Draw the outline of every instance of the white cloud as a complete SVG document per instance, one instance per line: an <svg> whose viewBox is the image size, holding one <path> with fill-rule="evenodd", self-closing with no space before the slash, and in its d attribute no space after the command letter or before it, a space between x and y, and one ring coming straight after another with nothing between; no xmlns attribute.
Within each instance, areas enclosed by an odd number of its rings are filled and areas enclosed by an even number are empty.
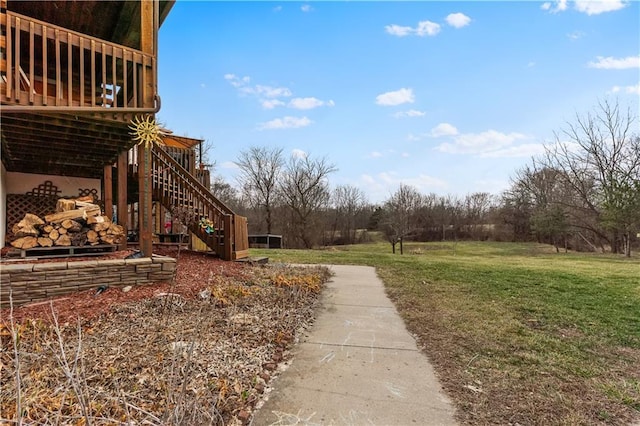
<svg viewBox="0 0 640 426"><path fill-rule="evenodd" d="M225 169L236 170L234 169L239 169L239 166L234 162L230 161L226 161L221 164L221 168Z"/></svg>
<svg viewBox="0 0 640 426"><path fill-rule="evenodd" d="M385 31L389 34L394 35L399 37L403 37L409 35L414 31L412 27L405 26L401 26L394 24L390 25L385 26Z"/></svg>
<svg viewBox="0 0 640 426"><path fill-rule="evenodd" d="M237 76L234 74L229 73L224 75L224 78L228 81L229 81L232 86L238 88L244 86L250 82L250 77L246 76L241 78Z"/></svg>
<svg viewBox="0 0 640 426"><path fill-rule="evenodd" d="M283 106L286 104L285 103L277 99L271 99L269 100L263 100L262 103L263 108L268 109L273 109L278 106Z"/></svg>
<svg viewBox="0 0 640 426"><path fill-rule="evenodd" d="M450 25L456 28L461 28L468 25L471 21L471 19L467 16L462 13L451 13L453 14L449 14L446 18L446 22Z"/></svg>
<svg viewBox="0 0 640 426"><path fill-rule="evenodd" d="M379 158L383 157L383 154L377 151L374 151L369 154L370 159L371 158Z"/></svg>
<svg viewBox="0 0 640 426"><path fill-rule="evenodd" d="M427 20L428 21L420 21L415 28L408 26L402 26L394 24L385 26L385 31L389 34L397 36L402 37L410 35L422 36L434 36L439 33L441 28L440 24L435 23Z"/></svg>
<svg viewBox="0 0 640 426"><path fill-rule="evenodd" d="M640 55L636 56L630 56L623 58L606 57L598 56L597 61L593 61L588 63L588 67L592 68L603 69L619 69L640 68Z"/></svg>
<svg viewBox="0 0 640 426"><path fill-rule="evenodd" d="M481 133L474 133L460 134L453 137L453 142L442 143L435 148L439 151L454 154L478 154L484 156L489 156L491 152L504 150L518 140L526 139L525 135L513 132L508 134L503 133L493 130L489 130Z"/></svg>
<svg viewBox="0 0 640 426"><path fill-rule="evenodd" d="M532 157L540 155L545 152L544 145L542 144L532 143L530 144L524 144L505 148L487 152L480 154L480 157L502 158L507 157Z"/></svg>
<svg viewBox="0 0 640 426"><path fill-rule="evenodd" d="M304 12L309 12L313 10L311 6L312 5L306 4L304 5L302 5L300 9Z"/></svg>
<svg viewBox="0 0 640 426"><path fill-rule="evenodd" d="M381 94L376 97L376 104L384 106L394 106L406 103L414 103L414 97L413 90L409 88L402 88L396 91L388 92Z"/></svg>
<svg viewBox="0 0 640 426"><path fill-rule="evenodd" d="M274 12L280 12L282 10L282 6L280 5L276 6L273 9Z"/></svg>
<svg viewBox="0 0 640 426"><path fill-rule="evenodd" d="M404 158L409 158L410 156L410 154L406 152L404 152L400 155Z"/></svg>
<svg viewBox="0 0 640 426"><path fill-rule="evenodd" d="M458 131L456 127L448 123L441 123L431 129L430 134L431 137L454 136L458 134Z"/></svg>
<svg viewBox="0 0 640 426"><path fill-rule="evenodd" d="M567 10L567 0L557 0L559 1L551 2L546 2L541 5L541 8L550 12L551 13L556 13Z"/></svg>
<svg viewBox="0 0 640 426"><path fill-rule="evenodd" d="M426 113L425 112L411 109L411 110L406 111L402 111L394 113L393 115L395 118L412 117L421 117L426 115Z"/></svg>
<svg viewBox="0 0 640 426"><path fill-rule="evenodd" d="M325 102L321 100L314 97L308 97L304 98L294 98L288 103L288 107L296 109L304 110L311 109L323 106L329 106L331 107L335 105L334 101L330 100Z"/></svg>
<svg viewBox="0 0 640 426"><path fill-rule="evenodd" d="M433 36L437 35L440 31L441 27L439 24L429 21L422 21L418 23L418 27L415 30L415 34L419 36L423 36L427 35L429 36Z"/></svg>
<svg viewBox="0 0 640 426"><path fill-rule="evenodd" d="M594 0L575 0L575 9L588 15L595 15L608 12L619 10L627 6L629 2L620 0L602 0L598 1Z"/></svg>
<svg viewBox="0 0 640 426"><path fill-rule="evenodd" d="M418 141L422 139L420 135L416 135L412 133L409 133L407 136L407 140L410 141Z"/></svg>
<svg viewBox="0 0 640 426"><path fill-rule="evenodd" d="M241 78L233 74L229 73L224 75L225 80L229 81L231 85L239 90L243 94L269 98L284 97L288 97L292 96L292 92L287 87L275 87L267 85L262 85L258 84L253 86L249 85L251 81L250 77L246 76Z"/></svg>
<svg viewBox="0 0 640 426"><path fill-rule="evenodd" d="M284 129L293 128L298 128L305 127L313 123L309 118L305 117L299 117L285 116L285 117L272 120L267 122L262 123L258 126L258 130Z"/></svg>
<svg viewBox="0 0 640 426"><path fill-rule="evenodd" d="M567 37L572 40L577 40L584 37L586 34L585 32L581 31L574 31L572 32L567 34Z"/></svg>
<svg viewBox="0 0 640 426"><path fill-rule="evenodd" d="M448 187L448 183L442 179L424 174L411 177L405 177L399 176L395 171L388 171L379 173L375 175L364 174L360 176L358 184L369 196L373 202L382 202L395 192L400 184L410 185L414 187L419 191L423 193L428 193L436 191L445 191Z"/></svg>
<svg viewBox="0 0 640 426"><path fill-rule="evenodd" d="M276 87L265 85L256 85L252 87L241 87L240 90L242 93L265 97L269 98L284 97L288 97L292 96L292 92L288 88L284 87Z"/></svg>
<svg viewBox="0 0 640 426"><path fill-rule="evenodd" d="M574 0L574 7L578 12L585 13L588 15L597 15L603 13L619 10L625 7L629 4L628 0ZM559 1L546 2L541 5L541 8L551 13L556 13L564 11L568 9L568 4L567 0L557 0Z"/></svg>
<svg viewBox="0 0 640 426"><path fill-rule="evenodd" d="M302 159L307 157L307 153L305 151L296 148L291 151L291 156L294 158L302 158Z"/></svg>
<svg viewBox="0 0 640 426"><path fill-rule="evenodd" d="M609 91L612 93L618 93L623 92L627 94L631 94L640 95L640 82L636 85L620 87L622 86L615 86Z"/></svg>

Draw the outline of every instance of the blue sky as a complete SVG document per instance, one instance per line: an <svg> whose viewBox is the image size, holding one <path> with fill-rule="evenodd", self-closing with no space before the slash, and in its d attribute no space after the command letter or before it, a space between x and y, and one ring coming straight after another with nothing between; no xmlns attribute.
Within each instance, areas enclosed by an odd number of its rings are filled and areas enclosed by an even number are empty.
<svg viewBox="0 0 640 426"><path fill-rule="evenodd" d="M159 89L163 104L158 119L176 134L205 139L212 147L208 156L217 163L216 172L234 186L237 170L233 164L239 152L253 146L282 147L286 154L328 158L338 169L330 178L331 185L349 184L361 188L373 203L383 201L402 183L413 185L423 193L458 194L486 191L497 195L508 186L510 176L554 139L554 134L578 115L592 111L599 100L615 100L637 113L640 96L640 7L637 1L467 2L450 1L376 2L255 2L177 1L159 32Z"/></svg>

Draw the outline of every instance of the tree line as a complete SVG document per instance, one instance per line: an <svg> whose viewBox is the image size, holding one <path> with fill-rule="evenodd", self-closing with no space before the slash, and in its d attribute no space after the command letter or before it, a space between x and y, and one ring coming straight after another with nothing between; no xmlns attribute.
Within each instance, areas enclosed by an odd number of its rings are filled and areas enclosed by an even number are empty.
<svg viewBox="0 0 640 426"><path fill-rule="evenodd" d="M428 241L461 240L535 241L553 244L557 250L609 251L630 256L632 248L638 245L640 226L640 138L637 119L630 111L605 101L600 102L593 113L580 116L555 135L554 142L545 146L545 152L514 173L509 188L501 194L478 192L463 196L424 194L414 187L402 183L383 203L371 204L362 190L352 185L330 186L329 177L337 169L326 157L314 158L309 155L285 157L282 148L254 146L240 153L235 163L240 171L236 188L217 177L211 185L212 192L237 212L248 217L250 234L268 233L282 235L286 247L297 248L366 242L372 231L379 231L389 242L394 253L407 240Z"/></svg>

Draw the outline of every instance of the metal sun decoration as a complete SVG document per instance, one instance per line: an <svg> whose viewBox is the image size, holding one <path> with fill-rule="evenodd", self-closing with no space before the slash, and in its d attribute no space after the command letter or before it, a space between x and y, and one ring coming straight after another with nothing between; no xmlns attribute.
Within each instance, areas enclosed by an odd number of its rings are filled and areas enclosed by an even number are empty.
<svg viewBox="0 0 640 426"><path fill-rule="evenodd" d="M160 145L164 145L161 136L165 135L160 126L151 115L147 115L145 118L136 117L131 120L131 125L128 127L133 131L129 133L134 141L139 145L144 144L146 150L155 144Z"/></svg>

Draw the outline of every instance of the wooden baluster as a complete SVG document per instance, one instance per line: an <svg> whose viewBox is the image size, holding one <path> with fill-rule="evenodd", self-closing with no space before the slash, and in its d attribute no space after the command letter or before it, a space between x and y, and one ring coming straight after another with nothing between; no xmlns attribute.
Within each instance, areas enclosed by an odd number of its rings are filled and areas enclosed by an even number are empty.
<svg viewBox="0 0 640 426"><path fill-rule="evenodd" d="M42 27L42 56L43 78L43 105L47 106L48 102L48 63L47 59L48 53L47 49L48 31L48 27L43 24Z"/></svg>
<svg viewBox="0 0 640 426"><path fill-rule="evenodd" d="M34 102L34 66L35 62L34 45L34 24L33 20L29 24L29 45L30 49L29 64L30 62L29 71L29 80L28 84L29 96L29 101L32 105Z"/></svg>

